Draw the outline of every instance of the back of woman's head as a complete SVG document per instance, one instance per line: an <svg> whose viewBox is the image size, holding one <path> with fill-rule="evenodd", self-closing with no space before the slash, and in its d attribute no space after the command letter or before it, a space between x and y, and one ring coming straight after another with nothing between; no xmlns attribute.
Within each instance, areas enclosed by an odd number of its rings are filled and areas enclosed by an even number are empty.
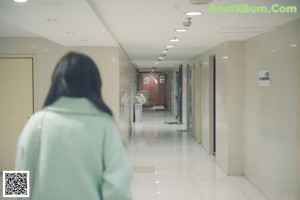
<svg viewBox="0 0 300 200"><path fill-rule="evenodd" d="M57 64L54 70L52 77L52 81L50 89L44 104L44 106L48 106L62 96L75 97L84 97L88 99L100 110L112 115L111 111L106 105L103 101L101 94L102 83L99 71L96 65L92 59L86 55L79 53L74 52L70 52L63 56Z"/></svg>

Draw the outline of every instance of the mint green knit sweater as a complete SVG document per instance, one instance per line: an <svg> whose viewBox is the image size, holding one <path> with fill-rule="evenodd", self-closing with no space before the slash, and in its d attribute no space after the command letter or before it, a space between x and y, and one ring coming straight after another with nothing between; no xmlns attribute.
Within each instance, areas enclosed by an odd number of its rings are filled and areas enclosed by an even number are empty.
<svg viewBox="0 0 300 200"><path fill-rule="evenodd" d="M112 118L108 115L100 111L86 98L78 98L62 97L50 106L32 116L26 125L19 139L17 153L16 170L29 170L31 175L31 193L30 200L127 200L131 199L129 189L132 178L132 170L128 162L126 154L115 124ZM36 151L38 134L41 134L40 147L38 159L33 158ZM44 116L44 120L41 133L38 128Z"/></svg>

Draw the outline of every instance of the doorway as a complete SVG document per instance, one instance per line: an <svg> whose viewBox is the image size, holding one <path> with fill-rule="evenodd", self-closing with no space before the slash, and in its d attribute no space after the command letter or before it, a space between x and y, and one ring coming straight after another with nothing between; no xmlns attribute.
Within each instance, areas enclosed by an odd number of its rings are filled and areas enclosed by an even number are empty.
<svg viewBox="0 0 300 200"><path fill-rule="evenodd" d="M191 130L192 128L192 105L193 107L192 100L192 80L193 82L192 77L192 69L189 64L188 66L187 64L187 130ZM195 133L193 132L192 132L193 134Z"/></svg>
<svg viewBox="0 0 300 200"><path fill-rule="evenodd" d="M178 121L178 122L182 123L182 66L181 64L177 73L176 71L176 99L177 113L176 117Z"/></svg>
<svg viewBox="0 0 300 200"><path fill-rule="evenodd" d="M140 72L139 75L139 80L138 91L139 93L143 93L147 100L147 102L148 106L153 107L153 106L167 108L166 105L166 97L167 99L166 92L166 78L167 78L165 73L156 73L144 72Z"/></svg>
<svg viewBox="0 0 300 200"><path fill-rule="evenodd" d="M7 170L13 170L15 166L15 158L18 139L21 132L27 120L34 112L34 75L33 58L9 58L11 57L5 58L1 57L0 60L0 126L0 171Z"/></svg>
<svg viewBox="0 0 300 200"><path fill-rule="evenodd" d="M216 56L214 55L209 57L210 73L210 100L210 122L211 132L210 130L211 138L211 147L212 153L215 157L216 155L216 140L217 142L216 133Z"/></svg>

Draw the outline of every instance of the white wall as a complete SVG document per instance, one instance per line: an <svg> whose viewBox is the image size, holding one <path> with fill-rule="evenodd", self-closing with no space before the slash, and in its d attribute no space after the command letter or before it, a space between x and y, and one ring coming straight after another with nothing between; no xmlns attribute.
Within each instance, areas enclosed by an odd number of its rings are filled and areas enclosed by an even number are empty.
<svg viewBox="0 0 300 200"><path fill-rule="evenodd" d="M202 131L202 144L204 149L211 155L213 150L212 147L213 143L212 132L212 82L211 78L212 74L212 68L209 62L209 57L215 55L216 57L216 139L216 161L225 172L229 175L243 175L243 114L242 110L243 98L243 73L242 69L243 51L243 42L227 42L216 47L188 61L189 64L200 62L200 66L202 67L202 90L200 89L200 94L202 91L202 130L195 130L195 132Z"/></svg>
<svg viewBox="0 0 300 200"><path fill-rule="evenodd" d="M193 102L194 110L193 108L194 114L193 127L194 127L193 131L194 131L196 139L201 145L202 143L202 73L201 75L202 66L198 64L200 63L195 63L194 65L193 72L194 82L193 80L194 87L193 92L194 104Z"/></svg>
<svg viewBox="0 0 300 200"><path fill-rule="evenodd" d="M244 42L229 42L228 47L228 57L229 67L227 72L228 82L228 120L228 152L228 175L244 175L244 168L243 164L244 154L243 152L244 148L244 129L243 118L244 106L243 108L244 100L244 66L243 68L244 60Z"/></svg>
<svg viewBox="0 0 300 200"><path fill-rule="evenodd" d="M183 64L182 67L182 124L186 126L187 124L187 64Z"/></svg>
<svg viewBox="0 0 300 200"><path fill-rule="evenodd" d="M202 86L201 90L202 94L202 129L198 131L202 131L202 145L204 149L207 153L211 154L212 152L210 145L210 136L209 134L211 130L210 123L210 96L210 90L209 92L210 84L210 80L209 76L210 72L209 63L209 58L208 56L204 58L197 58L201 64L202 69L201 70Z"/></svg>
<svg viewBox="0 0 300 200"><path fill-rule="evenodd" d="M211 96L211 84L212 84L210 79L211 69L209 65L209 56L214 55L216 50L216 48L213 49L191 59L184 64L189 64L193 66L197 63L196 67L199 68L201 80L202 80L197 92L202 94L201 95L202 99L201 100L201 107L202 113L201 112L202 123L201 130L195 129L196 133L198 131L202 132L202 145L206 152L210 154L212 154L212 149L211 145L212 141L210 136L211 128L211 120L210 122L211 114L211 109L210 102L212 101ZM224 44L219 46L219 48L223 48ZM223 49L226 49L225 46Z"/></svg>
<svg viewBox="0 0 300 200"><path fill-rule="evenodd" d="M174 96L174 91L176 86L176 82L174 82L174 77L175 73L170 70L168 71L166 71L166 93L167 99L166 104L169 110L173 113L174 113L173 110L173 105L174 101L173 103L175 97Z"/></svg>
<svg viewBox="0 0 300 200"><path fill-rule="evenodd" d="M299 190L300 186L300 102L300 19L279 27L274 30L241 42L228 42L220 45L188 61L185 65L200 62L202 66L202 145L207 152L211 153L210 120L210 79L209 56L216 55L217 75L216 91L217 99L217 147L216 160L220 167L229 175L238 175L243 174L271 200L300 200L300 194ZM260 87L258 82L260 70L270 70L271 78L271 87ZM291 48L290 44L298 44Z"/></svg>
<svg viewBox="0 0 300 200"><path fill-rule="evenodd" d="M132 89L133 91L132 84L132 71L134 70L131 61L127 55L123 50L122 48L119 48L119 88L120 116L120 130L122 134L121 134L123 138L123 141L127 144L129 138L129 134L128 134L131 130L131 125L133 112L132 99Z"/></svg>
<svg viewBox="0 0 300 200"><path fill-rule="evenodd" d="M178 113L177 112L177 98L176 100L177 94L177 76L176 72L178 72L178 68L175 68L171 71L169 72L172 74L171 79L172 85L173 83L172 98L172 112L174 117L176 117Z"/></svg>
<svg viewBox="0 0 300 200"><path fill-rule="evenodd" d="M245 42L245 102L244 109L245 113L244 118L245 152L245 176L252 182L272 200L300 200L295 196L300 187L296 185L296 175L299 170L297 167L297 160L300 156L296 151L297 147L297 124L299 124L299 118L297 119L297 107L300 107L299 100L299 80L300 32L300 20L298 20L280 27L275 30L250 39ZM258 87L258 74L260 70L270 70L271 78L271 87ZM298 47L291 47L290 44L298 44Z"/></svg>

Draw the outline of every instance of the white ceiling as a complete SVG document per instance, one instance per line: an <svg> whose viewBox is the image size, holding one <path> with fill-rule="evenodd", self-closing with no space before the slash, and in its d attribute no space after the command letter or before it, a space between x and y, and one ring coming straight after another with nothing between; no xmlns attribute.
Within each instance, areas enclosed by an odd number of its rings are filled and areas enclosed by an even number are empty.
<svg viewBox="0 0 300 200"><path fill-rule="evenodd" d="M300 17L300 0L213 0L213 4L220 6L240 4L246 4L256 6L270 6L274 4L294 6L298 7L297 13L289 14L256 14L234 13L222 14L210 13L209 4L203 5L195 5L189 4L188 0L30 0L26 3L18 4L10 0L0 0L0 37L42 37L65 46L116 46L121 45L131 59L139 68L148 67L153 67L165 45L170 44L169 39L177 36L180 40L170 51L158 67L173 67L225 41L240 41L273 29L278 26ZM186 20L185 11L201 11L204 15L193 17L189 32L181 33L175 32L174 29L183 27L182 22Z"/></svg>

